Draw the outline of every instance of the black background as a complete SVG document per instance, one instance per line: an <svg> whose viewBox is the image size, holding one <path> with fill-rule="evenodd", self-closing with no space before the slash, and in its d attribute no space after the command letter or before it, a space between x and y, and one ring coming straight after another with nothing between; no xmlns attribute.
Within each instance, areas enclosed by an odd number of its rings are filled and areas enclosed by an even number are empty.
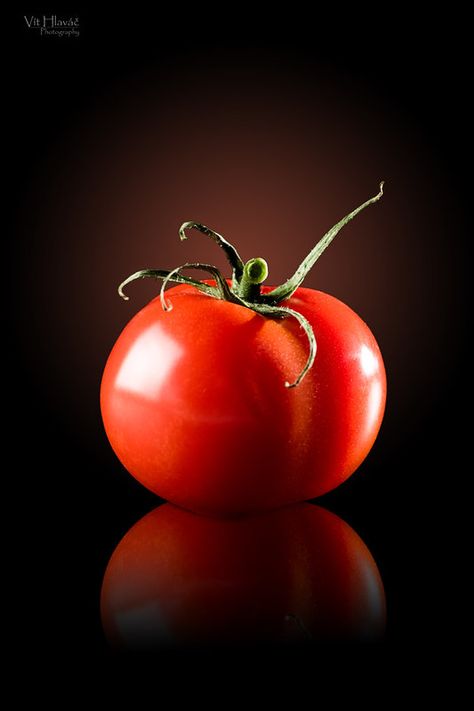
<svg viewBox="0 0 474 711"><path fill-rule="evenodd" d="M467 275L461 269L467 265L467 117L466 93L468 60L462 18L432 18L429 25L415 16L395 17L390 9L358 18L307 18L282 10L279 16L260 18L235 7L226 18L215 16L216 28L200 12L180 19L151 15L144 8L111 13L74 7L81 23L81 39L42 38L27 30L23 14L69 14L62 8L23 8L7 22L11 53L8 101L5 105L11 125L5 139L12 158L8 175L13 222L9 263L12 280L4 295L4 308L15 317L7 347L6 389L12 389L13 433L8 445L13 463L3 476L15 484L6 506L13 511L12 534L14 597L21 602L24 630L19 636L49 641L58 650L87 649L90 654L109 652L100 627L99 598L101 580L109 556L122 535L138 519L157 504L156 498L123 474L102 432L98 407L98 378L81 394L90 413L89 425L74 417L76 402L70 401L66 410L52 366L46 382L38 377L35 340L41 337L41 324L46 315L35 311L35 293L23 277L36 236L26 214L49 150L60 135L112 85L129 76L156 70L164 83L170 66L217 62L221 56L250 66L263 58L283 64L303 62L306 67L321 67L350 83L366 84L381 103L410 117L431 150L452 216L453 232L437 236L437 247L457 255L458 278L446 275L451 290L446 304L443 279L433 281L433 292L424 296L439 305L439 332L430 334L434 350L447 352L437 363L437 373L412 392L412 416L402 423L397 416L397 392L392 392L379 441L363 467L362 473L319 502L352 524L374 555L385 585L388 604L387 645L402 645L407 655L420 647L434 649L457 629L452 593L457 574L455 533L459 522L454 497L463 469L460 447L463 428L452 398L466 396L461 384ZM429 252L422 269L430 270ZM49 369L43 358L40 369Z"/></svg>

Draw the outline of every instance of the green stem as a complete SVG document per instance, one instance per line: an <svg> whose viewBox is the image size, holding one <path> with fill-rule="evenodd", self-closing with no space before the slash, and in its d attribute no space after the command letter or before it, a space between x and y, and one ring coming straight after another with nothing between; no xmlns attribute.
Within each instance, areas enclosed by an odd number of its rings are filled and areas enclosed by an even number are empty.
<svg viewBox="0 0 474 711"><path fill-rule="evenodd" d="M119 285L118 290L119 295L125 300L129 300L129 297L123 292L124 287L135 280L143 278L166 279L175 283L190 285L211 296L216 296L216 289L210 285L205 284L199 281L178 274L170 276L171 272L166 270L148 269L143 269L132 274Z"/></svg>
<svg viewBox="0 0 474 711"><path fill-rule="evenodd" d="M262 258L253 258L246 263L243 269L243 273L237 288L236 293L245 301L253 302L257 300L260 294L260 284L268 277L268 266L266 261Z"/></svg>
<svg viewBox="0 0 474 711"><path fill-rule="evenodd" d="M298 386L313 365L315 360L317 349L317 344L313 329L311 325L305 317L297 311L286 307L276 306L272 306L261 304L255 310L262 315L267 316L271 316L279 318L294 317L303 329L307 337L309 345L309 352L306 364L293 383L285 382L285 387L292 388Z"/></svg>
<svg viewBox="0 0 474 711"><path fill-rule="evenodd" d="M183 241L188 239L185 231L188 229L195 229L208 236L216 242L224 251L233 271L233 287L235 287L241 279L244 267L244 264L240 256L235 247L231 244L221 235L203 224L192 221L187 221L182 224L179 230L180 239Z"/></svg>
<svg viewBox="0 0 474 711"><path fill-rule="evenodd" d="M227 282L218 269L212 265L201 263L187 263L176 268L167 274L163 281L160 291L160 298L162 307L164 311L168 311L172 308L170 304L166 302L164 293L169 281L175 280L181 270L186 269L195 269L208 272L213 276L216 281L217 288L211 287L213 292L211 295L223 300L236 303L240 305L245 305L242 301L231 292Z"/></svg>
<svg viewBox="0 0 474 711"><path fill-rule="evenodd" d="M324 235L300 265L292 277L275 289L265 295L265 301L269 303L278 303L290 297L302 283L309 272L319 258L342 228L358 214L368 206L376 202L382 197L384 181L380 182L380 189L378 194L365 202L343 218Z"/></svg>

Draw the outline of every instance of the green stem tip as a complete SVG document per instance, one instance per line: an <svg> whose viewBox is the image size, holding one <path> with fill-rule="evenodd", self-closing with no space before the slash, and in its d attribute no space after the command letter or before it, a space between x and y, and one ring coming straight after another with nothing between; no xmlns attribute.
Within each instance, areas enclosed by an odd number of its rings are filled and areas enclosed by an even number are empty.
<svg viewBox="0 0 474 711"><path fill-rule="evenodd" d="M267 278L268 274L268 267L267 263L264 259L259 257L260 258L254 258L250 260L245 264L244 269L244 276L247 280L253 284L261 284Z"/></svg>
<svg viewBox="0 0 474 711"><path fill-rule="evenodd" d="M248 260L244 266L242 276L237 287L237 293L239 297L246 301L253 302L257 300L260 294L260 284L268 277L268 266L266 261L259 257Z"/></svg>

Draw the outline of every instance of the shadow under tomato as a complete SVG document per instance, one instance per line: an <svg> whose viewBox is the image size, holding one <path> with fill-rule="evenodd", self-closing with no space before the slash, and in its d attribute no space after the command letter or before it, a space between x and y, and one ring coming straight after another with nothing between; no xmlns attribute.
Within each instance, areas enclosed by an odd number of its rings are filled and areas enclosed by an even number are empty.
<svg viewBox="0 0 474 711"><path fill-rule="evenodd" d="M307 643L317 640L367 641L380 639L385 629L385 595L379 572L370 552L357 534L339 517L315 505L304 503L258 515L225 520L202 517L168 504L161 505L138 521L118 544L105 571L101 596L101 614L104 631L112 646L131 650L185 645L294 642Z"/></svg>

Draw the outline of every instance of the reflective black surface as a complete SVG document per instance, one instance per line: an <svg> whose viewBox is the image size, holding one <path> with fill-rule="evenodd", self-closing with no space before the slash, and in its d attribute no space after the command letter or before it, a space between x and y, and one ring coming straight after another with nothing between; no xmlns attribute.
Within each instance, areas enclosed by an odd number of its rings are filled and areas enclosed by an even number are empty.
<svg viewBox="0 0 474 711"><path fill-rule="evenodd" d="M384 634L386 609L383 585L375 561L358 535L341 519L318 506L301 504L254 516L234 519L214 519L196 515L165 503L139 520L118 544L105 571L101 599L102 624L111 645L123 650L158 649L170 646L271 643L308 643L322 641L379 641Z"/></svg>

